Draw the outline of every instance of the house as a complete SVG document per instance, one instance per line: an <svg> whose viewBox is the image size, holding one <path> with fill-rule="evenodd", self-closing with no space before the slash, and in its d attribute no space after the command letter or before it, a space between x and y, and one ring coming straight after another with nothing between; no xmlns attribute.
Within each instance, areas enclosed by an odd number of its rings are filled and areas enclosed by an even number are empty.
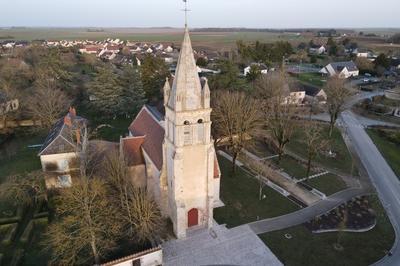
<svg viewBox="0 0 400 266"><path fill-rule="evenodd" d="M400 58L392 58L391 61L391 65L392 69L396 70L400 70Z"/></svg>
<svg viewBox="0 0 400 266"><path fill-rule="evenodd" d="M83 54L93 54L97 55L101 50L101 47L97 46L89 45L84 46L83 48L79 49L79 52Z"/></svg>
<svg viewBox="0 0 400 266"><path fill-rule="evenodd" d="M142 266L156 266L163 265L163 254L162 249L161 247L158 247L142 251L138 253L112 261L99 265L102 266L137 266L135 265Z"/></svg>
<svg viewBox="0 0 400 266"><path fill-rule="evenodd" d="M139 178L138 183L146 184L148 192L159 205L163 215L171 219L175 235L180 239L186 237L188 230L195 228L213 228L213 209L222 206L219 194L221 176L217 158L211 135L211 122L210 91L207 80L199 77L188 30L186 27L174 79L165 81L164 90L164 108L157 108L145 105L129 127L129 137L122 139L123 145L132 158L133 171L141 171L145 169L144 179Z"/></svg>
<svg viewBox="0 0 400 266"><path fill-rule="evenodd" d="M119 45L107 45L105 48L106 51L114 53L119 53L121 48Z"/></svg>
<svg viewBox="0 0 400 266"><path fill-rule="evenodd" d="M310 54L319 55L324 54L326 53L326 49L325 46L321 45L313 45L309 48L309 52Z"/></svg>
<svg viewBox="0 0 400 266"><path fill-rule="evenodd" d="M169 46L163 50L167 53L171 53L175 50L170 46Z"/></svg>
<svg viewBox="0 0 400 266"><path fill-rule="evenodd" d="M44 142L38 154L40 158L42 169L45 174L45 181L47 189L70 187L72 184L74 179L79 177L79 167L80 169L79 157L82 147L87 141L87 121L84 117L77 116L74 108L70 108L68 114L56 122Z"/></svg>
<svg viewBox="0 0 400 266"><path fill-rule="evenodd" d="M246 76L250 73L251 69L251 67L255 66L256 67L260 70L261 74L267 74L268 72L268 68L265 64L259 63L253 63L249 65L250 66L245 67L243 72L244 76Z"/></svg>
<svg viewBox="0 0 400 266"><path fill-rule="evenodd" d="M299 88L295 88L297 89L291 89L290 94L285 100L285 104L288 104L299 105L303 104L305 97L305 91Z"/></svg>
<svg viewBox="0 0 400 266"><path fill-rule="evenodd" d="M303 84L300 84L301 88L305 91L305 97L304 99L306 103L313 104L317 103L321 104L325 104L327 99L327 96L325 92L322 88L312 86Z"/></svg>
<svg viewBox="0 0 400 266"><path fill-rule="evenodd" d="M359 70L356 65L353 61L349 61L345 62L337 62L331 63L326 66L318 72L329 76L338 76L339 78L346 79L351 77L355 77L359 75Z"/></svg>
<svg viewBox="0 0 400 266"><path fill-rule="evenodd" d="M10 99L0 92L0 115L4 115L8 113L13 112L19 109L19 100L17 99Z"/></svg>

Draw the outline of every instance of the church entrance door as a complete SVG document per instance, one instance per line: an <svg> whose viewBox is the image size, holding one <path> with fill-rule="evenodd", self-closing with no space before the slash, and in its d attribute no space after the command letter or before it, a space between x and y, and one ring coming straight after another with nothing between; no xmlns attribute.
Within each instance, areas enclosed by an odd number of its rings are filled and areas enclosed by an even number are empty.
<svg viewBox="0 0 400 266"><path fill-rule="evenodd" d="M191 209L188 213L188 227L190 227L198 225L198 209L195 208Z"/></svg>

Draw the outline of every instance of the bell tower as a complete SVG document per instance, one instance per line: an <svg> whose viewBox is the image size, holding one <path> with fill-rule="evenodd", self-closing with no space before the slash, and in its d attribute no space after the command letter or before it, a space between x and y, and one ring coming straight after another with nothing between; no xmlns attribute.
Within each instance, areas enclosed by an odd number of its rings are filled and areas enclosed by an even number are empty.
<svg viewBox="0 0 400 266"><path fill-rule="evenodd" d="M215 152L211 135L211 123L210 92L207 80L199 78L188 29L185 25L184 39L182 44L174 79L171 87L167 79L164 88L165 123L164 155L165 161L166 179L168 190L168 211L173 224L175 234L179 238L185 237L188 229L200 227L211 228L213 221L213 202L214 188L213 184Z"/></svg>

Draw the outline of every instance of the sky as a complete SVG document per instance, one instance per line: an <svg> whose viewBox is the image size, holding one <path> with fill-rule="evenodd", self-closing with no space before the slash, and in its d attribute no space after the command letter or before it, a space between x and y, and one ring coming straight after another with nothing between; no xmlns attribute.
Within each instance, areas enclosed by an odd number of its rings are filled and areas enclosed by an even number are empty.
<svg viewBox="0 0 400 266"><path fill-rule="evenodd" d="M382 28L391 28L400 27L400 0L337 0L333 1L315 0L188 0L189 8L189 26L194 28L205 27L232 27L265 28L367 28L373 27ZM182 27L184 23L183 0L1 0L0 11L0 27L18 26L39 27Z"/></svg>

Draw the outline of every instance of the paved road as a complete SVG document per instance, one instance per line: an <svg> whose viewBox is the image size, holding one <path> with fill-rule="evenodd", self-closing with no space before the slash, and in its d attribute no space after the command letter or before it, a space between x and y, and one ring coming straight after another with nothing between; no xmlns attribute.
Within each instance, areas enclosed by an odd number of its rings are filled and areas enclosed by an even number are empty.
<svg viewBox="0 0 400 266"><path fill-rule="evenodd" d="M302 224L337 207L343 203L348 201L357 196L364 195L370 193L370 190L365 188L350 188L343 191L337 193L329 197L301 210L281 216L254 222L247 224L256 234L260 234L279 230Z"/></svg>
<svg viewBox="0 0 400 266"><path fill-rule="evenodd" d="M351 142L371 180L377 191L379 197L385 208L395 230L396 234L396 240L391 252L392 256L387 256L375 264L378 265L400 265L400 248L398 241L400 230L400 182L398 178L387 163L365 131L362 127L361 124L351 111L346 111L341 114L340 120L347 129L347 136Z"/></svg>

